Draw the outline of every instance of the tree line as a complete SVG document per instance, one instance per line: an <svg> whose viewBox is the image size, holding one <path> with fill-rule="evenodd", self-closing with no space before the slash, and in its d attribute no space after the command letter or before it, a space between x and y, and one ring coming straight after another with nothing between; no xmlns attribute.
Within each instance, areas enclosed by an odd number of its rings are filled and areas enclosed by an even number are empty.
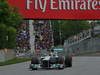
<svg viewBox="0 0 100 75"><path fill-rule="evenodd" d="M16 8L10 8L7 2L7 0L0 0L0 49L9 48L10 49L15 48L16 44L15 45L16 39L15 40L16 36L16 30L18 26L19 22L21 22L22 19L21 18L20 13L19 15Z"/></svg>
<svg viewBox="0 0 100 75"><path fill-rule="evenodd" d="M86 30L90 28L91 27L91 23L90 25L89 21L83 20L53 20L52 23L53 33L54 37L53 35L54 39L54 44L57 45L61 45L65 42L63 41L70 37L79 33L79 32L83 32L81 31Z"/></svg>

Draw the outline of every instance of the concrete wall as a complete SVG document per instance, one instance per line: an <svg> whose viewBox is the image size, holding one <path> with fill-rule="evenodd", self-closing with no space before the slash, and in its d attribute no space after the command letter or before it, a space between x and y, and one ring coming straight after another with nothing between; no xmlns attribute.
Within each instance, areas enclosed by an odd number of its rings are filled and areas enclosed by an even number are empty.
<svg viewBox="0 0 100 75"><path fill-rule="evenodd" d="M5 52L2 50L0 50L0 62L6 61L5 60Z"/></svg>
<svg viewBox="0 0 100 75"><path fill-rule="evenodd" d="M0 50L0 62L2 62L15 58L15 52L12 50Z"/></svg>
<svg viewBox="0 0 100 75"><path fill-rule="evenodd" d="M79 43L69 46L68 45L67 43L65 46L65 48L67 52L69 52L73 53L71 52L76 53L80 53L93 52L100 51L100 38L89 38Z"/></svg>

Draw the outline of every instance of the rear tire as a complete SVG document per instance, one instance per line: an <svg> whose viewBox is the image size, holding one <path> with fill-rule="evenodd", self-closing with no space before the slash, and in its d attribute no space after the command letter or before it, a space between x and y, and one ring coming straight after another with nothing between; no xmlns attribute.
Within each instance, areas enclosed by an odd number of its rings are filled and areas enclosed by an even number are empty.
<svg viewBox="0 0 100 75"><path fill-rule="evenodd" d="M59 70L62 70L66 67L62 66L64 67L58 67Z"/></svg>
<svg viewBox="0 0 100 75"><path fill-rule="evenodd" d="M63 70L65 68L58 68L58 70Z"/></svg>
<svg viewBox="0 0 100 75"><path fill-rule="evenodd" d="M33 70L37 70L37 68L30 68Z"/></svg>
<svg viewBox="0 0 100 75"><path fill-rule="evenodd" d="M65 59L65 67L72 67L72 57L70 56L66 56Z"/></svg>

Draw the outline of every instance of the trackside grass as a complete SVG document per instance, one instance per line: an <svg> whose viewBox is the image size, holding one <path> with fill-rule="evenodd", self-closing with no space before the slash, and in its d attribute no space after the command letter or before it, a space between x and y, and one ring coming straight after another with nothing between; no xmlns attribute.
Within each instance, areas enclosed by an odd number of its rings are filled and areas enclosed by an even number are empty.
<svg viewBox="0 0 100 75"><path fill-rule="evenodd" d="M20 63L28 61L30 61L30 59L26 58L15 58L4 62L0 62L0 66L10 65L13 64Z"/></svg>

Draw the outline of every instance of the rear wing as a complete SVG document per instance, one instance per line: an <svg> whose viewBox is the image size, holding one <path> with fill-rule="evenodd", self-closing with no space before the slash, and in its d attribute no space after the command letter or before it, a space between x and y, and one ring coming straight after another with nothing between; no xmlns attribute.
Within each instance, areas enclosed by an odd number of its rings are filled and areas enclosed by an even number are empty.
<svg viewBox="0 0 100 75"><path fill-rule="evenodd" d="M52 50L54 51L52 52L58 52L56 53L63 52L64 52L64 49L62 48L56 48Z"/></svg>

